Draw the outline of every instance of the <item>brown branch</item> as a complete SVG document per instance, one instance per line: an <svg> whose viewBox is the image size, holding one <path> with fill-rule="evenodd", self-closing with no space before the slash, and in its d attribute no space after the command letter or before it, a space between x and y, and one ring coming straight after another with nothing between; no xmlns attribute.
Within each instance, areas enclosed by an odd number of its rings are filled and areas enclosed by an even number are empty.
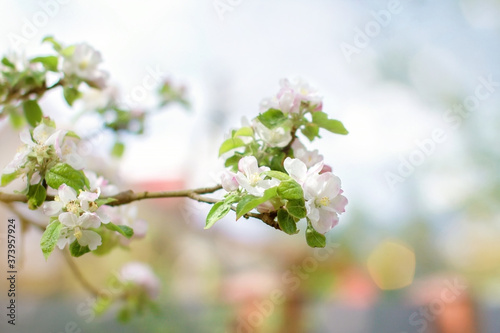
<svg viewBox="0 0 500 333"><path fill-rule="evenodd" d="M91 294L96 297L100 294L99 290L92 285L88 281L83 275L76 264L74 262L67 251L64 251L63 255L70 269L75 277L82 286Z"/></svg>
<svg viewBox="0 0 500 333"><path fill-rule="evenodd" d="M45 81L42 86L35 87L29 90L24 93L20 93L22 92L18 89L19 88L11 90L5 99L0 104L7 104L16 99L23 100L30 98L31 95L36 94L38 98L42 97L45 93L46 92L59 86L61 86L65 83L63 83L62 79L51 86L47 87L45 85Z"/></svg>
<svg viewBox="0 0 500 333"><path fill-rule="evenodd" d="M140 192L136 193L131 190L121 192L113 196L100 198L105 199L111 198L116 200L106 204L110 206L117 206L127 204L136 201L151 199L185 197L201 202L211 204L215 204L221 200L207 197L201 195L215 192L221 189L222 185L215 185L217 186L194 189L171 191L149 192ZM280 231L279 223L275 222L276 212L271 212L269 213L248 213L242 216L245 218L255 218L261 220L268 225ZM0 192L0 201L9 204L13 202L22 202L26 203L28 199L25 195L15 194L8 194ZM47 196L46 200L49 201L54 200L54 196ZM236 207L232 207L232 210L236 211Z"/></svg>
<svg viewBox="0 0 500 333"><path fill-rule="evenodd" d="M110 198L117 199L114 201L107 204L110 206L116 206L130 203L136 201L148 199L163 198L186 197L202 202L210 203L212 204L218 202L218 200L209 198L205 198L199 195L201 194L214 193L222 188L221 184L216 186L203 188L193 189L174 191L146 192L142 192L136 193L130 190L122 192L114 196L107 197ZM1 195L0 198L1 201Z"/></svg>

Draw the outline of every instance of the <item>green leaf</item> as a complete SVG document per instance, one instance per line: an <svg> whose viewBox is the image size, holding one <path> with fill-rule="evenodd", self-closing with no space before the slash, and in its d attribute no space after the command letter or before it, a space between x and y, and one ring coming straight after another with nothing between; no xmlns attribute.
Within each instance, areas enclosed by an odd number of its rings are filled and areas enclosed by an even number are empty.
<svg viewBox="0 0 500 333"><path fill-rule="evenodd" d="M10 105L8 105L2 110L7 114L8 112L11 125L16 129L21 129L24 125L25 123L24 118L19 112L17 108Z"/></svg>
<svg viewBox="0 0 500 333"><path fill-rule="evenodd" d="M54 249L56 245L60 235L61 230L63 226L57 219L47 226L41 238L40 245L44 256L47 261L49 256Z"/></svg>
<svg viewBox="0 0 500 333"><path fill-rule="evenodd" d="M10 68L15 69L15 65L8 59L9 58L3 57L1 61L2 64Z"/></svg>
<svg viewBox="0 0 500 333"><path fill-rule="evenodd" d="M32 127L36 127L38 124L42 119L43 114L41 109L36 100L28 100L23 103L23 109L25 117L28 122Z"/></svg>
<svg viewBox="0 0 500 333"><path fill-rule="evenodd" d="M306 239L307 243L310 247L317 248L322 248L326 246L326 237L322 234L318 233L308 222L308 226L306 230Z"/></svg>
<svg viewBox="0 0 500 333"><path fill-rule="evenodd" d="M281 230L290 235L292 235L298 233L297 229L296 222L292 216L285 210L284 209L280 209L277 214L279 226L280 226Z"/></svg>
<svg viewBox="0 0 500 333"><path fill-rule="evenodd" d="M302 134L307 137L310 141L313 141L315 138L319 136L319 127L317 124L311 123L307 123L301 130Z"/></svg>
<svg viewBox="0 0 500 333"><path fill-rule="evenodd" d="M66 184L74 189L78 192L79 190L84 188L88 181L83 172L76 170L68 164L64 163L59 163L50 169L46 174L46 181L49 186L57 190L62 184Z"/></svg>
<svg viewBox="0 0 500 333"><path fill-rule="evenodd" d="M318 126L327 130L333 133L345 135L349 134L348 133L341 121L330 119L328 119L328 115L326 113L319 111L315 111L317 112L312 112L313 123L317 124Z"/></svg>
<svg viewBox="0 0 500 333"><path fill-rule="evenodd" d="M281 181L291 180L289 179L291 179L289 175L283 172L271 170L271 171L264 172L264 174L270 177L275 178Z"/></svg>
<svg viewBox="0 0 500 333"><path fill-rule="evenodd" d="M231 203L228 203L224 201L221 201L216 203L209 212L206 219L206 225L204 229L208 229L212 227L215 223L216 222L226 216L231 210Z"/></svg>
<svg viewBox="0 0 500 333"><path fill-rule="evenodd" d="M238 138L230 138L223 142L219 150L219 156L233 149L241 147L245 145L244 141L242 139Z"/></svg>
<svg viewBox="0 0 500 333"><path fill-rule="evenodd" d="M41 206L44 202L46 198L46 191L45 187L40 184L35 184L37 185L31 185L29 186L28 195L28 208L32 210L34 210Z"/></svg>
<svg viewBox="0 0 500 333"><path fill-rule="evenodd" d="M122 157L125 150L125 145L121 142L115 142L115 143L112 149L111 154L115 157L120 158Z"/></svg>
<svg viewBox="0 0 500 333"><path fill-rule="evenodd" d="M2 187L7 185L14 180L20 176L22 174L18 171L15 171L15 172L8 174L2 174L1 179L1 185Z"/></svg>
<svg viewBox="0 0 500 333"><path fill-rule="evenodd" d="M242 216L258 206L259 205L267 201L276 197L277 195L277 187L272 187L274 188L267 189L262 197L258 197L251 195L247 195L242 198L239 202L236 209L237 219L238 219Z"/></svg>
<svg viewBox="0 0 500 333"><path fill-rule="evenodd" d="M72 45L67 47L63 49L62 49L60 53L65 57L69 57L72 56L74 52L76 47L75 45Z"/></svg>
<svg viewBox="0 0 500 333"><path fill-rule="evenodd" d="M58 57L56 56L45 56L41 57L36 57L34 58L29 62L34 63L42 63L45 68L50 71L57 72L58 70Z"/></svg>
<svg viewBox="0 0 500 333"><path fill-rule="evenodd" d="M303 192L302 187L294 180L290 178L282 181L278 187L278 195L283 199L291 200L302 199L304 195Z"/></svg>
<svg viewBox="0 0 500 333"><path fill-rule="evenodd" d="M81 97L81 93L78 90L78 89L71 87L64 87L63 90L63 94L65 99L69 106L72 106L75 101Z"/></svg>
<svg viewBox="0 0 500 333"><path fill-rule="evenodd" d="M113 198L100 198L102 199L98 199L95 201L96 203L99 207L103 205L105 205L112 202L117 201L117 199Z"/></svg>
<svg viewBox="0 0 500 333"><path fill-rule="evenodd" d="M253 129L250 127L243 127L234 132L233 137L244 136L253 136Z"/></svg>
<svg viewBox="0 0 500 333"><path fill-rule="evenodd" d="M270 168L273 170L284 172L285 170L283 164L285 157L286 159L286 155L284 152L280 152L273 155L270 162Z"/></svg>
<svg viewBox="0 0 500 333"><path fill-rule="evenodd" d="M133 236L134 232L133 229L127 226L123 225L116 225L111 222L107 222L109 223L103 224L107 229L118 232L119 233L129 239Z"/></svg>
<svg viewBox="0 0 500 333"><path fill-rule="evenodd" d="M60 52L62 49L61 45L51 36L46 36L46 37L42 39L42 43L44 42L48 42L52 44L55 51Z"/></svg>
<svg viewBox="0 0 500 333"><path fill-rule="evenodd" d="M286 204L286 209L288 210L289 214L299 219L305 218L307 214L307 210L305 206L305 201L302 197L301 199L292 200L288 200Z"/></svg>
<svg viewBox="0 0 500 333"><path fill-rule="evenodd" d="M282 111L275 109L270 109L265 112L257 117L260 122L265 126L270 129L272 129L280 125L288 119L288 118Z"/></svg>
<svg viewBox="0 0 500 333"><path fill-rule="evenodd" d="M225 163L225 167L230 167L235 171L239 170L238 169L238 165L239 161L243 156L242 154L236 153L234 153L236 154L226 159Z"/></svg>
<svg viewBox="0 0 500 333"><path fill-rule="evenodd" d="M76 239L69 247L70 253L73 257L79 257L89 252L90 252L90 250L88 246L81 246Z"/></svg>

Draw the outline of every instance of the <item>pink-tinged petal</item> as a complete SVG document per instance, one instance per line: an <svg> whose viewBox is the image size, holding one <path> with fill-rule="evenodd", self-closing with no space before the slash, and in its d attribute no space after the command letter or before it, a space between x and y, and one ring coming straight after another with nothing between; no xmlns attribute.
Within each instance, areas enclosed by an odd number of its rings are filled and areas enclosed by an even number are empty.
<svg viewBox="0 0 500 333"><path fill-rule="evenodd" d="M319 175L320 182L324 183L324 188L322 194L322 196L326 196L332 199L338 195L340 191L341 186L341 182L340 178L336 176L331 173L326 173Z"/></svg>
<svg viewBox="0 0 500 333"><path fill-rule="evenodd" d="M60 200L63 204L65 207L69 202L74 201L77 199L76 195L76 191L71 187L65 184L63 184L59 187L58 191L58 195Z"/></svg>
<svg viewBox="0 0 500 333"><path fill-rule="evenodd" d="M310 168L307 173L309 175L307 176L319 174L322 169L323 169L324 163L322 160L311 167Z"/></svg>
<svg viewBox="0 0 500 333"><path fill-rule="evenodd" d="M269 201L264 202L264 203L257 206L257 211L259 211L261 213L268 213L276 211L276 209L273 204Z"/></svg>
<svg viewBox="0 0 500 333"><path fill-rule="evenodd" d="M31 147L33 147L35 144L32 139L31 135L28 129L26 128L20 132L20 138L22 142Z"/></svg>
<svg viewBox="0 0 500 333"><path fill-rule="evenodd" d="M236 178L236 174L230 171L226 170L221 176L221 182L222 186L227 192L231 192L236 190L239 188L239 184Z"/></svg>
<svg viewBox="0 0 500 333"><path fill-rule="evenodd" d="M284 162L284 167L288 174L295 180L299 183L302 184L305 180L307 172L307 168L305 164L301 161L298 159L293 159L289 157L287 157Z"/></svg>
<svg viewBox="0 0 500 333"><path fill-rule="evenodd" d="M98 208L96 212L95 212L97 216L98 216L102 223L106 224L110 222L111 220L110 216L107 214L105 206L102 206Z"/></svg>
<svg viewBox="0 0 500 333"><path fill-rule="evenodd" d="M345 207L348 203L348 202L347 198L342 195L338 195L332 200L331 204L337 213L341 213L345 212Z"/></svg>
<svg viewBox="0 0 500 333"><path fill-rule="evenodd" d="M90 250L96 250L98 246L102 245L102 240L101 236L97 233L93 231L89 230L83 230L82 233L81 237L78 239L78 243L82 246L88 246Z"/></svg>
<svg viewBox="0 0 500 333"><path fill-rule="evenodd" d="M54 216L61 212L63 205L60 201L51 201L49 202L45 202L42 208L45 215L50 216Z"/></svg>
<svg viewBox="0 0 500 333"><path fill-rule="evenodd" d="M59 221L66 226L70 228L75 228L73 227L77 226L78 218L75 214L67 212L65 212L59 215Z"/></svg>
<svg viewBox="0 0 500 333"><path fill-rule="evenodd" d="M78 219L78 220L77 224L83 228L97 228L101 225L101 221L98 215L94 213L84 212Z"/></svg>
<svg viewBox="0 0 500 333"><path fill-rule="evenodd" d="M338 222L338 217L336 213L323 209L319 209L319 218L317 222L315 222L311 220L311 222L315 230L320 233L324 234L333 228Z"/></svg>
<svg viewBox="0 0 500 333"><path fill-rule="evenodd" d="M247 176L257 173L259 173L258 168L258 164L257 159L253 156L246 156L242 158L241 158L238 164L238 169L242 172Z"/></svg>
<svg viewBox="0 0 500 333"><path fill-rule="evenodd" d="M332 172L332 170L331 166L327 165L323 165L323 167L320 172L320 174L326 173L328 172Z"/></svg>
<svg viewBox="0 0 500 333"><path fill-rule="evenodd" d="M89 201L94 201L98 199L100 195L100 188L97 188L97 193L85 191L80 192L78 199L84 201L82 200Z"/></svg>

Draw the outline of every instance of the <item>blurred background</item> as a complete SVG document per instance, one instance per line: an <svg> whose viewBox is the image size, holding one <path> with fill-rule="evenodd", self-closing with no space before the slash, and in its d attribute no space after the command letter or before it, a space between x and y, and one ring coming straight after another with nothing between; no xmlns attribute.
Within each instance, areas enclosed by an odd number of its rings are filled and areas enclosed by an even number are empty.
<svg viewBox="0 0 500 333"><path fill-rule="evenodd" d="M217 156L218 148L230 129L240 126L241 118L257 116L260 99L276 94L280 78L302 77L324 95L324 111L343 122L351 134L345 137L326 133L308 148L318 150L340 178L349 203L337 226L327 234L328 247L320 252L307 247L303 232L290 237L254 220L235 220L231 213L209 230L203 230L209 206L184 199L159 200L137 203L138 215L149 222L147 238L132 242L130 251L119 249L104 257L84 256L75 262L95 287L105 286L108 276L129 261L146 261L163 281L158 313L138 318L125 326L114 321L115 310L96 318L85 311L89 296L73 276L59 252L45 261L39 248L40 230L23 229L18 280L18 323L14 329L1 314L0 332L240 332L443 333L500 332L500 113L500 0L281 1L217 0L151 1L71 0L1 1L0 46L1 53L20 52L30 56L50 51L39 43L48 34L67 44L87 42L101 52L112 82L126 98L150 73L184 84L193 107L188 112L178 105L153 114L147 122L145 136L124 138L128 146L122 160L111 160L106 155L112 142L107 133L100 134L87 151L91 165L125 189L166 190L214 185L224 164ZM64 126L71 126L78 111L68 109L56 90L43 99L42 108ZM19 143L18 134L2 119L0 136L2 141L1 168L11 160ZM84 119L75 125L80 134L92 130L94 119ZM147 108L156 93L148 90L145 97L132 101ZM7 303L5 278L0 278L0 299L3 310ZM2 223L0 253L6 253L6 224ZM2 222L15 215L2 205L0 215ZM0 268L6 272L6 260L1 259Z"/></svg>

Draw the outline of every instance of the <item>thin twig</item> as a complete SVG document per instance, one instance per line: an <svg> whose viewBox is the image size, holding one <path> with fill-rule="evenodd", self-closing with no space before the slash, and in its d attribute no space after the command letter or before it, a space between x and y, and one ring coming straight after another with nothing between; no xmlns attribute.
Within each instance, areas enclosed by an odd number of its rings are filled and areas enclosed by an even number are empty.
<svg viewBox="0 0 500 333"><path fill-rule="evenodd" d="M63 255L69 267L73 274L81 285L90 293L95 297L99 296L100 291L88 282L88 281L83 275L76 264L74 262L67 251L64 251Z"/></svg>

